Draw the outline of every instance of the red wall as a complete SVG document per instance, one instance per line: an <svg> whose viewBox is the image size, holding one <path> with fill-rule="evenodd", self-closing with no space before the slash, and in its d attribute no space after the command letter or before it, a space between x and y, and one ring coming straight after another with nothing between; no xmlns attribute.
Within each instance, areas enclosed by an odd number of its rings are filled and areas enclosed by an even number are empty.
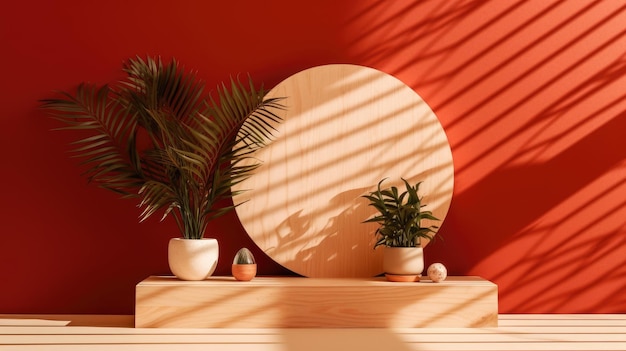
<svg viewBox="0 0 626 351"><path fill-rule="evenodd" d="M0 15L2 127L0 131L2 206L0 213L0 313L133 313L135 284L150 274L167 273L166 242L177 233L173 223L137 223L138 210L133 202L119 200L115 195L85 183L76 161L67 157L69 134L49 131L58 125L37 109L37 100L51 96L52 89L70 90L82 81L109 82L121 78L121 61L134 55L174 56L213 86L234 74L247 72L270 87L299 70L326 63L352 63L373 67L398 77L416 90L434 109L449 136L455 164L455 190L451 209L440 233L446 239L426 247L427 263L438 261L447 265L451 274L481 275L499 284L501 313L529 313L626 312L626 26L626 1L360 1L121 1L22 1L5 4ZM233 212L208 228L220 241L222 259L217 274L228 274L231 255L241 246L253 246ZM289 274L270 260L260 256L260 274Z"/></svg>

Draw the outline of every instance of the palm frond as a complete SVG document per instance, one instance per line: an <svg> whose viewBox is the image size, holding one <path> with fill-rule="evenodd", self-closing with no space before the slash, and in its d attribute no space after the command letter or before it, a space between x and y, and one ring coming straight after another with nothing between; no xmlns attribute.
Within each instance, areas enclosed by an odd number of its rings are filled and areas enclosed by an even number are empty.
<svg viewBox="0 0 626 351"><path fill-rule="evenodd" d="M111 98L112 93L108 86L104 86L99 89L92 85L80 84L77 89L75 97L66 93L62 94L65 98L43 100L42 108L52 111L53 118L65 123L65 127L57 128L64 130L80 130L91 134L72 143L75 147L72 151L75 157L84 159L83 163L89 167L85 174L90 182L102 183L109 183L108 179L113 178L118 180L106 187L126 195L131 195L129 190L141 184L141 180L136 169L129 163L125 151L125 140L135 132L136 126L135 121L131 118L125 118L116 100Z"/></svg>

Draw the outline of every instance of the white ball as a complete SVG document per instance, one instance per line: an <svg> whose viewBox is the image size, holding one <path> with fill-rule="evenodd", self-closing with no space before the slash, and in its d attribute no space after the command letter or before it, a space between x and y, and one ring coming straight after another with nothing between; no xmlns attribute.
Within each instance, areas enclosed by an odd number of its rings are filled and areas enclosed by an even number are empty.
<svg viewBox="0 0 626 351"><path fill-rule="evenodd" d="M443 264L439 263L434 263L429 266L429 267L427 271L427 274L430 279L434 282L440 282L446 279L447 275L447 270L445 266Z"/></svg>

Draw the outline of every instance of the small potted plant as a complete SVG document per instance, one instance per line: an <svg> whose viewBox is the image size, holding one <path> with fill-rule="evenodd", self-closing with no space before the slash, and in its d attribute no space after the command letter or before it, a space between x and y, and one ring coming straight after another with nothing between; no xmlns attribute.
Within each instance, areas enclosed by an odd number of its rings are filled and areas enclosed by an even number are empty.
<svg viewBox="0 0 626 351"><path fill-rule="evenodd" d="M421 239L432 240L438 227L433 225L423 226L422 220L439 221L431 212L423 210L425 206L418 194L421 181L412 186L403 178L406 190L400 193L397 187L393 186L389 188L381 189L381 185L385 179L378 183L377 190L363 197L369 200L369 205L375 208L378 213L363 223L374 222L380 224L375 233L377 240L374 247L384 246L383 261L383 269L388 281L418 281L424 268L423 249L421 245Z"/></svg>
<svg viewBox="0 0 626 351"><path fill-rule="evenodd" d="M138 198L139 206L144 210L140 215L141 222L157 212L163 217L173 216L181 235L170 240L168 250L170 270L182 280L201 280L212 274L217 264L219 250L216 239L205 238L207 223L233 209L233 205L223 205L223 201L238 193L231 191L231 187L249 177L260 164L246 164L242 161L249 159L251 154L270 140L274 131L270 122L281 121L274 111L283 108L279 98L266 98L264 89L255 87L251 79L247 82L231 79L230 85L222 84L217 89L217 99L205 93L204 85L194 74L183 69L175 59L165 63L159 58L138 58L126 60L123 70L127 75L126 79L116 84L100 86L80 84L74 93L61 93L59 97L42 101L42 106L66 126L59 129L78 131L80 136L73 151L88 167L86 174L89 181L128 198Z"/></svg>
<svg viewBox="0 0 626 351"><path fill-rule="evenodd" d="M232 269L232 274L235 279L239 281L249 281L253 279L256 275L257 271L257 265L255 261L254 257L250 250L244 247L239 250L236 254L233 260Z"/></svg>

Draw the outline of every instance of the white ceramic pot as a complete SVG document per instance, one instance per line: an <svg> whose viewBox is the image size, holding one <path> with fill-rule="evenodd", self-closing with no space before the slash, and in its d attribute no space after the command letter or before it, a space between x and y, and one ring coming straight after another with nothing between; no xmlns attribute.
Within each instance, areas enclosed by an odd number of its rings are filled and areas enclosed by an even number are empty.
<svg viewBox="0 0 626 351"><path fill-rule="evenodd" d="M217 266L219 254L219 248L217 240L208 238L198 239L171 238L169 242L168 249L168 260L170 269L175 276L182 280L203 280L212 275Z"/></svg>
<svg viewBox="0 0 626 351"><path fill-rule="evenodd" d="M424 264L423 247L384 247L383 256L383 269L386 274L397 275L414 275L418 276L421 275L424 268Z"/></svg>

